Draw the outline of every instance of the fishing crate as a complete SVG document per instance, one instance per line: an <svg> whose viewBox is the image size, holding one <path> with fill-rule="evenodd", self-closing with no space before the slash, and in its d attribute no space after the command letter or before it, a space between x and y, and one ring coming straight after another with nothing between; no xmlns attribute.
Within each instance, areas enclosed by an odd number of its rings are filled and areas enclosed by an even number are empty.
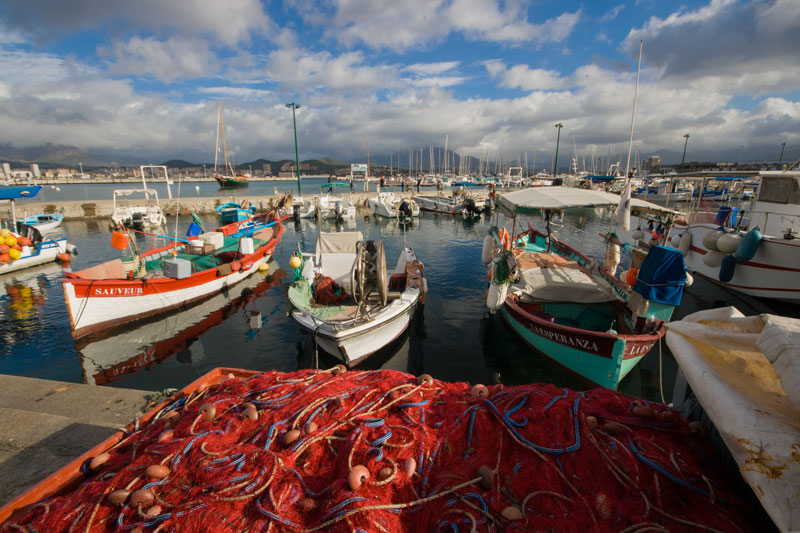
<svg viewBox="0 0 800 533"><path fill-rule="evenodd" d="M223 367L219 367L210 371L184 387L168 399L156 405L144 414L128 424L123 431L119 431L79 456L69 463L1 507L0 508L0 526L13 517L15 513L43 499L53 497L68 492L81 484L86 478L81 471L81 467L87 460L107 451L119 443L139 426L149 423L161 409L196 390L201 386L210 386L223 382L228 378L228 374L232 374L238 378L248 378L260 372L249 370Z"/></svg>
<svg viewBox="0 0 800 533"><path fill-rule="evenodd" d="M185 246L185 253L195 255L208 255L213 254L216 250L214 243L197 240L198 241L193 241Z"/></svg>

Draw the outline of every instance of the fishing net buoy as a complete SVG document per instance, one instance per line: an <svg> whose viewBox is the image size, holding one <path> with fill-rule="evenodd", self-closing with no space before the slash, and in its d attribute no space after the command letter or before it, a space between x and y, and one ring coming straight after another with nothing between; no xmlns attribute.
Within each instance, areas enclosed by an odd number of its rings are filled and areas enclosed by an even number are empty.
<svg viewBox="0 0 800 533"><path fill-rule="evenodd" d="M611 507L611 503L608 497L603 493L601 492L596 495L595 500L595 509L600 517L605 520L609 520L612 515Z"/></svg>
<svg viewBox="0 0 800 533"><path fill-rule="evenodd" d="M304 429L306 434L310 434L316 432L318 428L317 424L315 422L311 421L306 424Z"/></svg>
<svg viewBox="0 0 800 533"><path fill-rule="evenodd" d="M301 431L298 429L293 429L284 433L282 440L284 445L288 446L297 441L301 434Z"/></svg>
<svg viewBox="0 0 800 533"><path fill-rule="evenodd" d="M471 391L471 395L475 398L486 398L490 395L487 387L481 384L477 384L472 387Z"/></svg>
<svg viewBox="0 0 800 533"><path fill-rule="evenodd" d="M179 421L181 417L180 413L176 411L173 411L169 413L164 417L165 423L166 423L174 425L175 424Z"/></svg>
<svg viewBox="0 0 800 533"><path fill-rule="evenodd" d="M673 422L676 416L674 412L669 410L665 410L658 413L656 417L657 422L662 423L666 423Z"/></svg>
<svg viewBox="0 0 800 533"><path fill-rule="evenodd" d="M213 404L206 404L201 408L200 413L203 414L206 421L212 421L216 416L216 406Z"/></svg>
<svg viewBox="0 0 800 533"><path fill-rule="evenodd" d="M258 268L259 271L261 272L265 272L269 270L269 265L266 263L261 263Z"/></svg>
<svg viewBox="0 0 800 533"><path fill-rule="evenodd" d="M317 507L316 501L310 498L304 498L299 500L298 504L303 511L308 512L313 510Z"/></svg>
<svg viewBox="0 0 800 533"><path fill-rule="evenodd" d="M404 462L404 471L409 478L416 472L417 464L416 460L413 458L407 458Z"/></svg>
<svg viewBox="0 0 800 533"><path fill-rule="evenodd" d="M107 453L101 453L92 459L89 466L90 470L96 470L104 464L110 459L110 455Z"/></svg>
<svg viewBox="0 0 800 533"><path fill-rule="evenodd" d="M602 429L607 433L613 436L621 435L627 432L631 431L631 429L624 425L620 423L613 421L607 421L602 425Z"/></svg>
<svg viewBox="0 0 800 533"><path fill-rule="evenodd" d="M155 464L148 467L145 472L146 477L156 479L162 479L168 476L170 472L170 470L167 466L159 464Z"/></svg>
<svg viewBox="0 0 800 533"><path fill-rule="evenodd" d="M112 493L109 496L109 500L112 504L121 506L124 505L131 493L131 490L123 489L112 491Z"/></svg>
<svg viewBox="0 0 800 533"><path fill-rule="evenodd" d="M391 477L394 472L394 470L390 467L384 467L379 470L378 475L381 480L385 480Z"/></svg>
<svg viewBox="0 0 800 533"><path fill-rule="evenodd" d="M208 384L204 382L199 385L198 386L195 390L196 393L200 393L205 392L208 388Z"/></svg>
<svg viewBox="0 0 800 533"><path fill-rule="evenodd" d="M477 475L481 478L478 482L481 487L488 490L492 488L494 484L494 474L490 467L483 465L477 471Z"/></svg>
<svg viewBox="0 0 800 533"><path fill-rule="evenodd" d="M340 374L346 371L347 369L344 365L340 364L338 364L331 369L331 373L335 376Z"/></svg>
<svg viewBox="0 0 800 533"><path fill-rule="evenodd" d="M370 476L369 470L364 465L355 465L350 470L348 477L348 484L351 490L355 491L359 489L369 480Z"/></svg>
<svg viewBox="0 0 800 533"><path fill-rule="evenodd" d="M433 377L428 374L423 374L418 377L417 382L420 385L432 385L433 383Z"/></svg>
<svg viewBox="0 0 800 533"><path fill-rule="evenodd" d="M152 519L160 515L163 509L160 505L156 504L151 506L141 513L141 516L146 519Z"/></svg>
<svg viewBox="0 0 800 533"><path fill-rule="evenodd" d="M174 432L171 430L164 430L157 438L157 442L160 443L171 441L174 436Z"/></svg>
<svg viewBox="0 0 800 533"><path fill-rule="evenodd" d="M507 520L512 521L519 520L523 518L522 513L518 507L512 506L508 506L501 511L501 516Z"/></svg>
<svg viewBox="0 0 800 533"><path fill-rule="evenodd" d="M654 409L648 405L637 401L633 403L631 411L633 415L638 417L645 418L652 418L656 414Z"/></svg>
<svg viewBox="0 0 800 533"><path fill-rule="evenodd" d="M708 427L700 421L693 421L689 422L688 426L691 432L699 434L700 436L704 438L708 435L709 431Z"/></svg>
<svg viewBox="0 0 800 533"><path fill-rule="evenodd" d="M587 416L586 419L585 418L588 427L593 430L597 425L598 423L596 417L592 416Z"/></svg>
<svg viewBox="0 0 800 533"><path fill-rule="evenodd" d="M154 501L154 496L153 492L148 489L140 489L130 494L130 502L131 506L136 507L140 506L144 507L148 507L152 505Z"/></svg>

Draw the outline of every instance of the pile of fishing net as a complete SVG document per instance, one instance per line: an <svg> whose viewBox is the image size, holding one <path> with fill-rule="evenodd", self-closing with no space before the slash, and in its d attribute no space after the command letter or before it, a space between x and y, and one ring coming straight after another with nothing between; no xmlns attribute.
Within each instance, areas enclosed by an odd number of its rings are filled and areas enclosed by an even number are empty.
<svg viewBox="0 0 800 533"><path fill-rule="evenodd" d="M580 393L547 385L503 387L447 383L388 370L357 372L338 367L327 371L271 372L227 380L170 401L150 423L84 464L85 481L73 491L32 505L2 527L2 531L200 531L231 532L288 531L610 531L753 531L752 511L736 497L736 486L724 478L703 438L673 411L602 388Z"/></svg>

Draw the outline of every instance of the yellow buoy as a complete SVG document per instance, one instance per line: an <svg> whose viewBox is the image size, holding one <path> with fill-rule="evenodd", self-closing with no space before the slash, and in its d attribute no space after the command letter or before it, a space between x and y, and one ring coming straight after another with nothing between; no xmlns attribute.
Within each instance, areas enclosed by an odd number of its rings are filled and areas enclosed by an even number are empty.
<svg viewBox="0 0 800 533"><path fill-rule="evenodd" d="M4 240L4 243L10 247L13 247L16 243L17 245L17 239L13 236L6 236Z"/></svg>
<svg viewBox="0 0 800 533"><path fill-rule="evenodd" d="M6 237L11 235L11 231L9 229L5 228L1 229L0 230L0 236L5 237Z"/></svg>
<svg viewBox="0 0 800 533"><path fill-rule="evenodd" d="M21 252L18 250L11 248L8 252L8 254L11 260L16 260L20 258Z"/></svg>
<svg viewBox="0 0 800 533"><path fill-rule="evenodd" d="M266 272L269 268L269 266L265 263L261 263L258 268L260 272Z"/></svg>
<svg viewBox="0 0 800 533"><path fill-rule="evenodd" d="M291 268L295 269L301 266L302 264L302 260L299 256L293 255L290 260L290 264L289 262Z"/></svg>

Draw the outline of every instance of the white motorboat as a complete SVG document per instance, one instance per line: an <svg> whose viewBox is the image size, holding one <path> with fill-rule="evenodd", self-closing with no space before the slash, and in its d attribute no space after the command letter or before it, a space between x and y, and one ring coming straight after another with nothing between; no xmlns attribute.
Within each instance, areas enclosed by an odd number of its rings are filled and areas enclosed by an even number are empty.
<svg viewBox="0 0 800 533"><path fill-rule="evenodd" d="M407 328L418 303L423 302L426 288L423 265L417 258L413 248L407 247L400 252L395 268L387 271L383 242L364 241L361 231L350 232L320 233L314 254L303 253L304 262L302 267L303 277L292 284L288 292L291 317L305 330L313 334L315 342L327 352L340 358L348 365L353 365L387 345L402 334Z"/></svg>
<svg viewBox="0 0 800 533"><path fill-rule="evenodd" d="M376 196L369 198L368 205L371 213L376 216L407 220L413 217L419 216L420 208L413 199L406 199L398 196L392 191L381 192Z"/></svg>
<svg viewBox="0 0 800 533"><path fill-rule="evenodd" d="M675 222L673 244L684 253L686 266L706 278L739 292L753 296L796 302L800 301L800 241L797 237L800 232L800 171L768 171L760 173L761 184L752 210L743 213L735 208L723 207L716 213L693 211L686 225Z"/></svg>
<svg viewBox="0 0 800 533"><path fill-rule="evenodd" d="M423 195L425 196L414 196L413 199L418 205L421 210L429 211L438 213L455 214L460 213L463 205L463 197L451 196L446 196L440 195L434 196Z"/></svg>
<svg viewBox="0 0 800 533"><path fill-rule="evenodd" d="M142 230L148 228L159 228L166 225L166 220L160 207L157 190L146 188L144 189L119 189L113 191L113 208L111 219L113 228L130 228L136 230ZM127 197L135 195L135 199Z"/></svg>
<svg viewBox="0 0 800 533"><path fill-rule="evenodd" d="M662 181L649 186L645 186L633 192L632 196L643 200L661 205L672 204L679 202L684 202L690 200L692 196L692 190L684 187L679 187L678 182Z"/></svg>
<svg viewBox="0 0 800 533"><path fill-rule="evenodd" d="M323 185L321 194L317 197L316 202L317 214L320 219L331 220L355 220L356 214L356 208L350 197L337 193L337 189L342 190L350 190L350 184L341 182L333 182Z"/></svg>
<svg viewBox="0 0 800 533"><path fill-rule="evenodd" d="M43 234L44 234L60 226L64 219L64 215L59 213L47 214L43 213L34 215L26 216L20 221L24 224L35 227Z"/></svg>
<svg viewBox="0 0 800 533"><path fill-rule="evenodd" d="M291 209L289 213L294 219L309 218L315 218L317 213L316 208L316 204L313 199L301 196L292 196Z"/></svg>

